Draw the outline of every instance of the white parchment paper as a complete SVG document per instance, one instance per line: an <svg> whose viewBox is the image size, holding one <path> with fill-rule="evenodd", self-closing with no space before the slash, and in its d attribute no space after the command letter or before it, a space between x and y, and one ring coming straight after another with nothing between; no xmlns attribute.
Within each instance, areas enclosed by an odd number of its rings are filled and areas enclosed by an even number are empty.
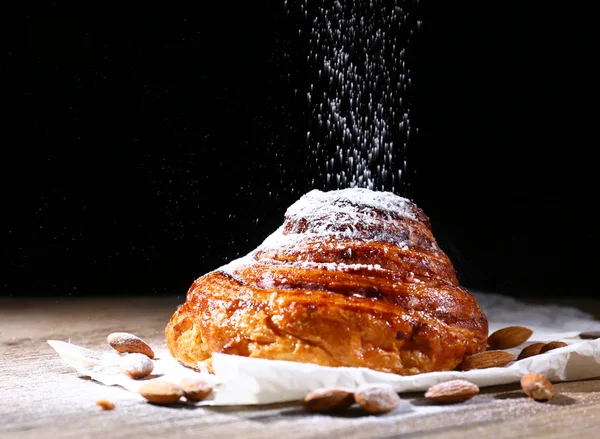
<svg viewBox="0 0 600 439"><path fill-rule="evenodd" d="M600 340L582 340L578 334L587 331L600 331L600 322L580 310L554 305L529 305L500 295L485 293L475 293L477 298L490 323L490 333L503 327L514 325L526 326L534 330L528 342L522 346L507 351L518 354L523 347L534 342L558 340L566 342L568 346L550 351L544 354L517 361L507 367L465 371L435 372L411 376L401 376L362 368L340 367L327 367L303 363L258 359L214 353L213 360L214 375L191 370L181 365L170 356L167 350L155 350L155 368L151 376L143 380L134 380L121 373L118 366L121 356L110 348L104 351L93 350L56 340L48 341L64 361L80 373L106 385L117 385L129 390L138 397L138 389L148 379L160 377L178 382L185 375L201 375L213 384L215 390L208 399L196 404L201 405L252 405L301 400L306 393L321 387L334 387L352 389L367 383L389 384L399 393L425 390L434 384L457 378L467 379L481 387L518 382L523 374L534 372L542 373L552 381L569 381L600 377Z"/></svg>

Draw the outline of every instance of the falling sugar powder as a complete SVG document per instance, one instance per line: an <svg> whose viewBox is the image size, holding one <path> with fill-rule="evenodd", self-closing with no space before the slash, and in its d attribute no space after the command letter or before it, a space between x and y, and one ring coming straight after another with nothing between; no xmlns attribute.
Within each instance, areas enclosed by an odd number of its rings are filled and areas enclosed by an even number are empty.
<svg viewBox="0 0 600 439"><path fill-rule="evenodd" d="M403 217L418 223L427 219L418 208L410 200L387 191L375 191L364 188L348 188L329 191L313 190L304 195L288 208L285 214L286 221L293 224L310 224L307 229L299 232L293 229L285 230L285 225L282 225L270 235L254 250L245 256L237 259L218 269L235 277L235 272L244 265L253 264L258 253L272 249L294 248L303 240L314 238L325 242L333 239L357 239L361 237L364 229L378 230L382 223L394 224L394 218ZM394 233L387 233L385 229L372 239L397 243L402 249L407 249L412 245L407 241L398 242L399 236ZM433 240L430 244L433 251L439 251L437 244ZM348 270L368 267L348 266ZM382 267L373 266L367 268L378 271ZM269 264L277 264L277 261L269 260ZM378 212L377 216L372 215L374 210Z"/></svg>
<svg viewBox="0 0 600 439"><path fill-rule="evenodd" d="M322 188L333 189L358 187L395 192L404 192L406 188L407 148L414 129L411 124L409 99L412 82L407 53L414 33L421 25L411 10L418 1L358 0L353 1L309 2L305 0L299 4L300 12L311 23L309 49L306 59L310 65L314 76L306 95L311 116L310 127L306 135L310 154L308 166L315 168ZM292 8L290 1L285 8Z"/></svg>

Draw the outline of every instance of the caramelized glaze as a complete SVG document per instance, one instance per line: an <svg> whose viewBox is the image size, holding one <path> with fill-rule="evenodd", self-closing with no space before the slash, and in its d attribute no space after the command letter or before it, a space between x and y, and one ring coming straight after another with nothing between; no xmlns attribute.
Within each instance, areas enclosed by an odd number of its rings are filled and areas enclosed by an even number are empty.
<svg viewBox="0 0 600 439"><path fill-rule="evenodd" d="M391 194L358 189L327 192L312 191L288 209L282 226L259 247L248 255L197 279L189 289L186 302L172 317L166 329L167 344L172 355L184 364L194 368L217 352L261 358L307 362L330 366L356 366L404 375L454 369L465 356L485 350L488 331L487 320L473 296L459 284L451 261L438 246L431 232L429 219L413 202Z"/></svg>

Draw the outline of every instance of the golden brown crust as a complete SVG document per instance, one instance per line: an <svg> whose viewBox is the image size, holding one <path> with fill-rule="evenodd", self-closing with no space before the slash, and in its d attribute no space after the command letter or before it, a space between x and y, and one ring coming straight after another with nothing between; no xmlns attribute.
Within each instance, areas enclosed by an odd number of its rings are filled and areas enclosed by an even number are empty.
<svg viewBox="0 0 600 439"><path fill-rule="evenodd" d="M262 358L306 362L329 366L354 366L407 375L432 371L454 369L464 357L485 349L488 332L487 319L470 293L459 285L451 261L438 247L431 233L429 221L422 211L407 200L403 205L406 210L397 214L381 208L332 199L332 203L342 205L335 218L302 216L303 210L286 216L283 226L274 234L278 239L267 241L247 257L200 277L189 289L186 302L172 317L166 329L167 344L172 355L185 365L195 367L216 352Z"/></svg>

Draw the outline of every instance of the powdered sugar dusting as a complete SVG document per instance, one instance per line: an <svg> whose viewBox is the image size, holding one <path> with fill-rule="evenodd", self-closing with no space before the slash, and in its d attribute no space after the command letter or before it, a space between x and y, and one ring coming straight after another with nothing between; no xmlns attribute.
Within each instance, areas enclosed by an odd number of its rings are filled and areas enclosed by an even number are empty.
<svg viewBox="0 0 600 439"><path fill-rule="evenodd" d="M320 269L330 271L341 271L350 272L357 271L364 272L365 270L372 271L382 271L381 265L377 264L350 264L334 262L321 262L302 261L292 263L296 267L312 269Z"/></svg>
<svg viewBox="0 0 600 439"><path fill-rule="evenodd" d="M354 393L355 399L361 407L371 413L387 413L398 408L404 403L404 409L410 410L410 403L402 400L392 386L384 384L372 384L359 386Z"/></svg>
<svg viewBox="0 0 600 439"><path fill-rule="evenodd" d="M261 245L247 255L237 259L219 268L219 271L235 276L235 271L252 262L258 252L270 249L283 249L296 247L302 240L333 237L340 239L352 239L360 236L360 230L368 229L377 230L381 229L381 224L402 217L415 221L419 220L416 214L418 208L409 200L389 192L378 191L362 188L350 188L323 192L317 189L308 192L287 209L285 216L287 223L295 224L308 223L310 228L299 233L294 229L286 230L283 225L265 239ZM382 229L376 238L385 241L393 241L403 249L408 249L410 245L408 241L398 242L397 236ZM348 270L361 268L348 265L344 268ZM378 270L382 268L373 266L368 268ZM336 270L340 270L342 264L337 264Z"/></svg>
<svg viewBox="0 0 600 439"><path fill-rule="evenodd" d="M292 220L301 217L308 220L325 217L334 219L338 213L350 214L354 209L347 206L363 206L381 211L385 213L398 215L415 220L414 208L409 200L389 192L377 191L361 188L351 188L324 192L316 189L309 192L303 196L287 210L286 217Z"/></svg>
<svg viewBox="0 0 600 439"><path fill-rule="evenodd" d="M407 236L403 239L388 228L400 217L418 221L416 206L407 199L396 195L390 192L380 192L362 188L351 188L324 192L314 189L303 196L287 210L285 217L290 226L286 228L284 233L291 234L302 232L301 237L312 235L322 237L334 237L338 239L356 239L365 238L365 231L368 231L369 238L381 241L393 242L402 247L407 246ZM406 227L411 232L411 225Z"/></svg>

